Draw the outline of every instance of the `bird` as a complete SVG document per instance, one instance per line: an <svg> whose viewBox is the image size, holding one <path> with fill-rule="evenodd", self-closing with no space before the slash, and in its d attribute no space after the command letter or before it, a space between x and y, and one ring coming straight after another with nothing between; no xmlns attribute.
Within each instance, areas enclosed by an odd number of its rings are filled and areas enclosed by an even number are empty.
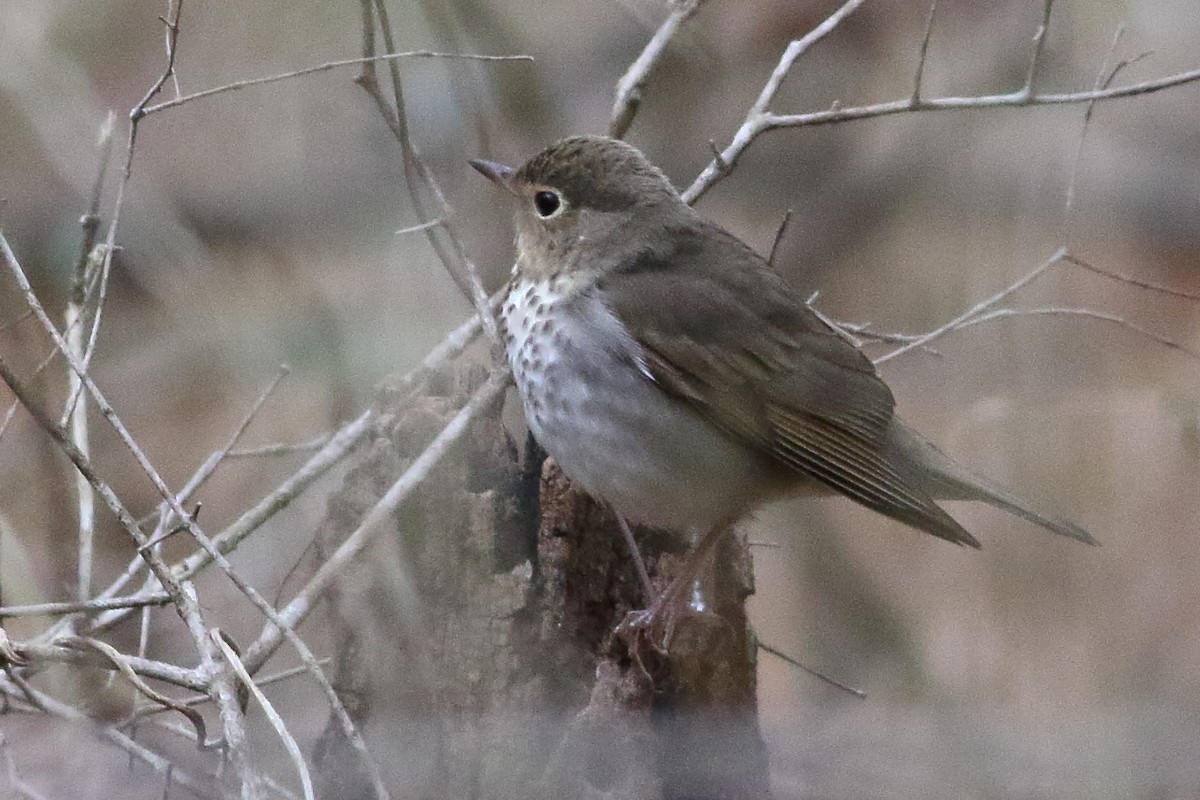
<svg viewBox="0 0 1200 800"><path fill-rule="evenodd" d="M983 501L1061 536L1090 544L1097 542L1081 525L1040 510L954 461L896 415L894 394L859 347L817 313L753 248L685 203L666 175L630 143L602 136L574 136L552 144L516 168L488 160L471 160L471 165L505 192L514 207L516 259L499 308L505 351L532 435L572 481L628 521L690 534L694 542L685 575L694 576L722 533L766 503L787 496L840 494L890 518L953 543L976 548L981 544L937 503L943 500Z"/></svg>

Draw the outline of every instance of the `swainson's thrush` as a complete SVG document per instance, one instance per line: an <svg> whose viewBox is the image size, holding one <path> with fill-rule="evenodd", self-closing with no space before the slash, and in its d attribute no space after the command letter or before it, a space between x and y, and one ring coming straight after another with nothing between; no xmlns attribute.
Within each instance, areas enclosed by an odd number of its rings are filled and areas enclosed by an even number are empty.
<svg viewBox="0 0 1200 800"><path fill-rule="evenodd" d="M934 502L941 499L985 501L1063 536L1094 544L1092 537L1077 524L1033 509L1026 502L970 473L896 417L892 393L862 351L818 317L753 249L685 204L664 174L631 145L613 139L587 136L562 139L515 169L482 160L471 164L515 198L517 257L502 309L506 349L531 432L569 477L628 520L703 536L697 551L707 550L727 527L767 500L796 493L840 493L885 515L955 543L978 547L978 541Z"/></svg>

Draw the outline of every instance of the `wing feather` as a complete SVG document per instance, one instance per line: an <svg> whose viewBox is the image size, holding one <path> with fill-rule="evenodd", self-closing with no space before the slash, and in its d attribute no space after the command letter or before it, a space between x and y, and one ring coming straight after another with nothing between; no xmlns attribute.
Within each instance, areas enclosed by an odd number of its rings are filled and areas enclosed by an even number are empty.
<svg viewBox="0 0 1200 800"><path fill-rule="evenodd" d="M978 542L888 461L887 441L894 414L894 398L867 358L853 344L819 318L759 256L719 228L701 222L694 232L674 230L669 249L649 248L599 281L595 289L628 331L639 351L637 357L651 379L730 435L761 451L784 467L821 482L876 511L956 543L978 546Z"/></svg>

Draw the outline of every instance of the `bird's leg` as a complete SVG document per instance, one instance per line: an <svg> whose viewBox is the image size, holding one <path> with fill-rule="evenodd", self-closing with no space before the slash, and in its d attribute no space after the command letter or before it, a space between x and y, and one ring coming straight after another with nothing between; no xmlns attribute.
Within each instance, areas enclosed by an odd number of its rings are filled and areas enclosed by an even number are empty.
<svg viewBox="0 0 1200 800"><path fill-rule="evenodd" d="M612 512L617 521L634 564L646 602L650 602L654 596L654 591L645 562L631 530L626 520L613 508Z"/></svg>
<svg viewBox="0 0 1200 800"><path fill-rule="evenodd" d="M617 634L628 641L645 631L653 647L665 653L668 649L674 634L676 618L683 604L696 613L704 614L709 611L700 586L699 580L713 550L732 525L732 521L719 525L706 533L688 552L679 571L663 593L656 598L647 609L629 612L617 629Z"/></svg>

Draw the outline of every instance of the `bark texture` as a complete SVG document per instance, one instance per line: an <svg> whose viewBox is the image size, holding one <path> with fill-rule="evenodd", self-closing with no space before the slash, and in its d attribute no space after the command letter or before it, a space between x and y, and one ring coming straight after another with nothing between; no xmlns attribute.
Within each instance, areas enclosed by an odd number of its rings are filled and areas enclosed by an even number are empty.
<svg viewBox="0 0 1200 800"><path fill-rule="evenodd" d="M334 682L380 763L394 797L515 799L562 798L621 800L736 800L768 797L766 757L757 724L754 637L746 622L744 600L753 590L747 543L734 534L717 549L706 614L681 617L667 656L644 642L632 648L612 632L630 610L647 605L619 531L608 512L577 489L533 447L517 448L496 410L477 421L469 435L395 517L395 535L384 535L329 597L329 623L335 634ZM329 505L324 546L335 546L462 404L483 372L468 370L430 377L416 392L380 391L372 444ZM355 756L332 720L319 739L316 755L323 798L368 798L373 795ZM687 548L682 536L640 529L636 536L657 589L665 587Z"/></svg>

